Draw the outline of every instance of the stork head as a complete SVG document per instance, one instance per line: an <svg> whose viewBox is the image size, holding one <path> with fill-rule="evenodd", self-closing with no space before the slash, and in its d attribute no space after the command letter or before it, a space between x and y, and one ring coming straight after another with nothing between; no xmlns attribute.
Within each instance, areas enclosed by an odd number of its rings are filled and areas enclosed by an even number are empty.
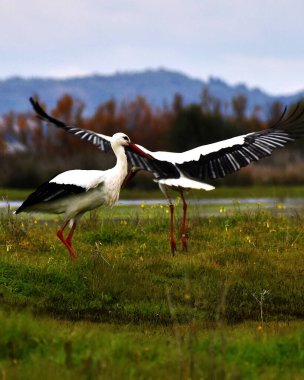
<svg viewBox="0 0 304 380"><path fill-rule="evenodd" d="M137 146L137 145L133 143L127 135L123 133L116 133L112 136L111 143L112 149L115 151L119 150L119 147L128 147L135 152L141 156L146 158L153 159L153 158L148 152L145 148Z"/></svg>
<svg viewBox="0 0 304 380"><path fill-rule="evenodd" d="M126 134L122 133L118 132L120 133L115 133L112 137L111 144L113 149L113 151L116 146L129 146L130 142L131 142L129 137Z"/></svg>

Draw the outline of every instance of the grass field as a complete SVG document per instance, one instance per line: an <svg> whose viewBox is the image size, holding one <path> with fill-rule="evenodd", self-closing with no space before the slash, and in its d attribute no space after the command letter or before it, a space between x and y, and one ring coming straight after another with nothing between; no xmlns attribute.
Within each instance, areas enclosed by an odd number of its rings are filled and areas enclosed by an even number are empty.
<svg viewBox="0 0 304 380"><path fill-rule="evenodd" d="M244 198L253 197L251 198L270 197L284 198L287 197L304 197L304 186L279 186L266 186L234 187L216 187L216 189L208 192L192 190L189 194L189 198L200 199L232 198ZM123 199L164 199L156 184L155 185L155 190L148 191L135 189L123 189L120 198ZM23 200L33 189L10 189L0 188L0 196L2 199L17 200ZM172 196L176 196L175 192Z"/></svg>
<svg viewBox="0 0 304 380"><path fill-rule="evenodd" d="M245 211L236 206L226 211L219 205L219 216L205 216L202 206L192 205L189 209L189 251L185 253L179 249L175 257L171 256L168 243L169 219L167 207L162 205L147 206L143 201L142 205L129 207L123 206L93 213L83 220L75 236L75 248L79 255L77 260L71 261L54 233L62 220L56 217L15 216L7 209L0 216L0 327L0 379L132 379L304 379L304 220L302 211L295 211L287 216L282 214L274 215L260 206ZM265 197L275 193L276 198L289 193L300 197L304 189L298 188L261 190L237 190L237 196ZM175 235L179 236L181 210L177 207ZM17 195L7 192L8 199L20 199ZM233 191L226 188L225 194Z"/></svg>

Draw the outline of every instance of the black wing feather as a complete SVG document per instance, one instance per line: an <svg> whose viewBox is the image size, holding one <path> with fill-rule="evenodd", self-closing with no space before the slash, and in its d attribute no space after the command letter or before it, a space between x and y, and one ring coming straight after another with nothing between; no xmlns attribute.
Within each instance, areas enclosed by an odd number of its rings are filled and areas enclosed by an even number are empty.
<svg viewBox="0 0 304 380"><path fill-rule="evenodd" d="M125 149L127 157L132 167L138 170L145 170L153 173L153 174L157 179L178 178L181 176L175 165L167 161L158 160L151 156L151 158L144 157L133 151L130 147L126 147Z"/></svg>
<svg viewBox="0 0 304 380"><path fill-rule="evenodd" d="M112 151L111 145L109 140L103 138L98 134L92 131L78 128L79 127L70 126L63 122L51 116L45 112L42 108L39 103L32 98L29 98L30 102L38 117L38 118L63 130L67 132L77 136L82 139L88 141L99 148L101 150L105 152Z"/></svg>
<svg viewBox="0 0 304 380"><path fill-rule="evenodd" d="M87 141L96 146L103 151L106 152L112 151L110 141L104 139L99 135L92 131L78 128L73 126L69 126L63 122L47 114L42 108L39 103L32 98L29 99L38 117L42 120L64 130L69 133L71 133L80 138ZM157 160L151 157L151 159L141 156L130 148L126 147L125 149L128 161L133 168L133 170L145 170L153 173L156 178L179 178L180 174L176 168L175 165L169 162Z"/></svg>
<svg viewBox="0 0 304 380"><path fill-rule="evenodd" d="M279 120L269 129L259 132L249 134L244 137L244 143L235 145L231 147L227 147L215 152L200 156L199 160L194 160L181 163L176 165L182 172L191 177L202 180L223 177L228 174L235 172L254 161L257 161L266 156L270 156L275 149L283 147L289 142L304 136L304 105L297 104L293 110L286 115L287 109L284 110Z"/></svg>
<svg viewBox="0 0 304 380"><path fill-rule="evenodd" d="M16 211L16 215L17 214L23 211L27 208L36 204L40 203L53 201L66 196L78 194L86 191L86 189L82 187L74 185L66 184L60 184L53 182L46 182L38 187L35 191L28 196L28 197Z"/></svg>
<svg viewBox="0 0 304 380"><path fill-rule="evenodd" d="M274 149L285 146L289 141L293 141L298 138L303 137L304 133L304 107L297 103L295 108L287 114L287 108L285 108L279 120L269 129L259 132L249 134L244 137L244 143L221 149L218 151L203 155L197 161L193 160L174 165L173 163L169 162L141 156L130 148L126 148L126 152L128 160L131 165L133 170L145 170L153 173L156 178L179 178L180 174L179 170L189 176L200 180L221 177L234 172L247 165L264 157L271 155ZM110 142L94 132L75 127L69 126L47 114L41 107L39 103L30 98L31 103L39 118L81 138L97 146L102 150L106 152L112 150Z"/></svg>

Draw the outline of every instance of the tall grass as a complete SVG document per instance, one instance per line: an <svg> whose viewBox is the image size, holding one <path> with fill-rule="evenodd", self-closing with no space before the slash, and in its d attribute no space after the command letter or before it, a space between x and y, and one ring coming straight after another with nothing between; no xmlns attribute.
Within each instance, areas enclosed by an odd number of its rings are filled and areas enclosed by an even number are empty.
<svg viewBox="0 0 304 380"><path fill-rule="evenodd" d="M303 362L302 357L304 341L303 323L271 323L262 331L257 324L249 322L233 327L226 326L220 329L214 325L204 325L194 322L184 325L175 325L168 327L151 327L143 325L94 324L89 322L73 323L69 321L60 321L48 318L35 318L26 312L12 313L0 311L1 334L0 339L0 373L2 378L17 379L112 379L240 379L301 379L303 374Z"/></svg>
<svg viewBox="0 0 304 380"><path fill-rule="evenodd" d="M114 320L128 322L142 321L159 324L169 324L171 319L167 298L168 291L175 305L176 317L181 324L192 319L215 321L224 288L226 293L225 319L230 323L259 318L259 306L252 295L261 293L265 289L270 292L264 306L264 316L269 320L299 318L303 316L303 282L302 275L304 267L303 248L304 238L302 217L298 215L290 216L275 216L263 210L230 213L219 217L201 218L199 211L194 209L189 222L189 253L178 252L177 258L172 258L169 252L168 235L168 218L166 207L152 206L139 207L132 218L99 219L97 215L83 221L76 234L75 246L80 258L75 262L71 262L64 248L55 237L56 222L29 218L17 218L13 215L3 216L0 223L1 273L0 282L6 303L26 305L40 312L47 312L74 319L83 318L102 321ZM176 224L177 236L181 233L178 214Z"/></svg>
<svg viewBox="0 0 304 380"><path fill-rule="evenodd" d="M304 241L303 218L301 214L275 215L261 208L242 212L236 205L234 211L223 212L218 216L205 217L203 211L198 206L189 206L189 250L186 254L180 248L174 258L170 254L169 244L168 211L165 206L148 206L143 204L136 207L111 209L111 219L107 212L94 213L83 221L75 235L75 248L79 255L78 260L71 261L64 248L56 238L55 233L59 220L27 216L17 217L9 210L0 217L0 326L0 378L40 378L45 371L44 377L59 378L171 379L274 378L299 378L302 373L302 353L304 341L303 324L304 259L303 254ZM265 290L269 292L263 301L263 322L259 302L254 298ZM177 207L176 220L176 236L181 232L180 211Z"/></svg>

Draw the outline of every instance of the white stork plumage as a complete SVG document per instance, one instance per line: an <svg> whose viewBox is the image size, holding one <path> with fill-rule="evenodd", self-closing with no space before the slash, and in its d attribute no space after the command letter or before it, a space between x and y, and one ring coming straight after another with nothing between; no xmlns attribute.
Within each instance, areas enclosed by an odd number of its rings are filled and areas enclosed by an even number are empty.
<svg viewBox="0 0 304 380"><path fill-rule="evenodd" d="M161 190L169 202L171 217L170 240L171 250L173 255L176 248L173 232L173 220L174 206L169 195L170 189L180 192L183 203L182 248L187 250L186 229L186 216L187 204L184 197L184 191L190 189L212 190L214 187L203 182L205 180L220 178L237 171L243 167L266 156L270 156L275 149L283 147L289 142L304 136L304 107L298 104L289 113L286 108L277 122L269 128L261 131L249 133L225 140L202 146L180 153L160 151L153 152L141 146L137 145L147 156L134 155L131 151L126 152L131 169L125 182L140 170L152 172ZM88 130L68 125L47 114L36 101L31 98L30 101L39 118L80 138L87 141L96 146L102 151L107 152L111 150L111 137Z"/></svg>
<svg viewBox="0 0 304 380"><path fill-rule="evenodd" d="M126 151L132 151L135 157L141 154L144 158L149 156L129 140L129 137L123 133L115 133L111 139L111 147L117 159L116 164L113 168L104 171L94 170L70 170L62 173L40 186L32 193L28 197L16 211L16 214L23 212L42 212L59 214L64 213L65 220L61 228L57 231L57 235L68 250L71 257L77 258L77 256L72 246L72 239L78 222L82 215L87 211L92 210L100 206L111 206L115 204L119 197L121 186L127 175L128 171L128 167ZM64 230L69 223L71 224L71 228L66 238L63 234Z"/></svg>

